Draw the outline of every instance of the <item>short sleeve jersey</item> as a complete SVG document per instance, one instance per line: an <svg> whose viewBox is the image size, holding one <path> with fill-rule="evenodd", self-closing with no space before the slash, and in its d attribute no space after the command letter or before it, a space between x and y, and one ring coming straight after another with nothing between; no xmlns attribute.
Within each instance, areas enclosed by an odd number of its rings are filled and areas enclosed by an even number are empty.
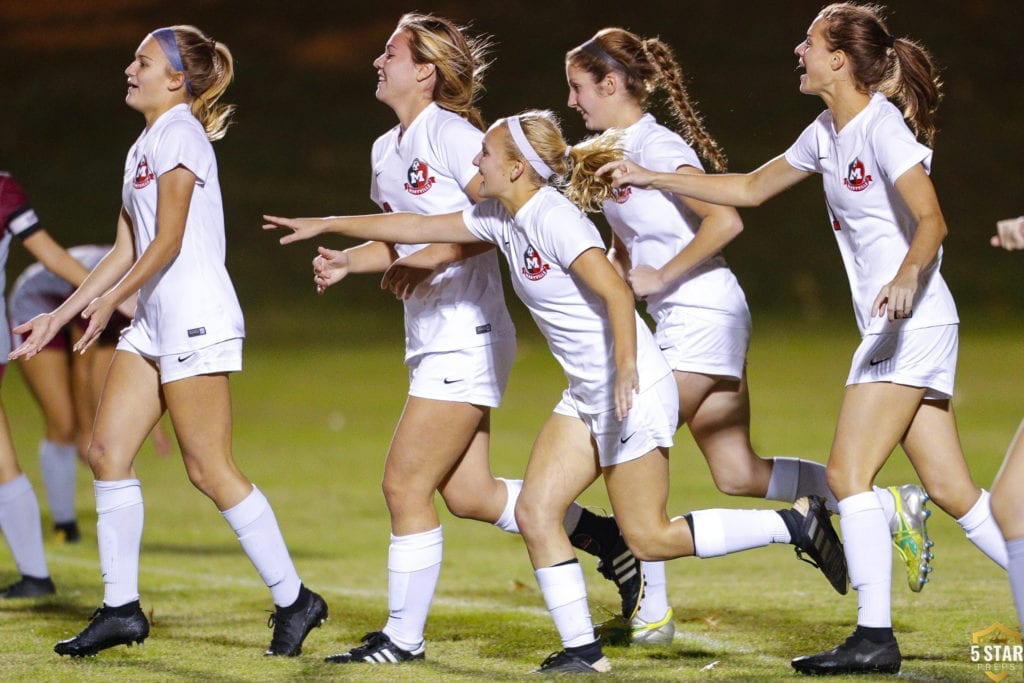
<svg viewBox="0 0 1024 683"><path fill-rule="evenodd" d="M459 116L431 102L403 133L398 126L378 138L373 147L371 198L385 212L412 212L420 214L440 214L458 212L473 203L463 189L478 173L473 161L480 150L483 133ZM496 338L514 336L514 326L506 308L496 253L490 251L451 264L437 272L405 301L406 361L424 353L449 351L486 345ZM426 244L396 244L400 257L425 248Z"/></svg>
<svg viewBox="0 0 1024 683"><path fill-rule="evenodd" d="M693 239L702 220L675 195L669 192L627 186L615 191L613 199L603 202L603 212L616 235L626 245L632 266L645 265L660 268L682 251ZM749 312L744 294L735 276L721 255L716 255L690 271L673 286L658 294L647 297L647 310L659 325L676 306L698 309L713 317L749 319ZM680 166L690 166L703 170L695 151L677 134L661 125L649 114L644 114L639 121L625 129L621 143L627 158L646 168L661 172L675 172Z"/></svg>
<svg viewBox="0 0 1024 683"><path fill-rule="evenodd" d="M8 172L0 171L0 226L2 230L0 237L0 314L3 325L7 326L6 308L2 295L6 288L6 265L9 254L12 235L23 240L41 228L40 222L29 202L28 195L22 187ZM9 334L0 334L0 365L4 364L11 349L11 342Z"/></svg>
<svg viewBox="0 0 1024 683"><path fill-rule="evenodd" d="M508 261L513 287L545 337L553 354L567 375L570 392L582 409L599 414L614 408L614 383L615 367L611 330L604 301L571 273L570 266L583 252L591 248L604 249L604 245L594 224L554 188L544 186L512 217L498 201L487 201L463 211L463 219L468 229L479 239L495 243ZM646 326L637 314L637 364L642 389L671 372Z"/></svg>
<svg viewBox="0 0 1024 683"><path fill-rule="evenodd" d="M140 290L136 315L125 334L126 339L146 355L160 356L193 351L230 339L244 337L244 322L239 302L225 265L226 243L223 209L215 154L202 126L183 103L163 113L137 140L128 153L125 166L122 197L124 206L132 221L137 259L157 236L158 179L165 173L182 165L196 176L180 252L165 268L149 279Z"/></svg>
<svg viewBox="0 0 1024 683"><path fill-rule="evenodd" d="M929 172L933 151L918 142L904 120L901 112L880 93L873 93L868 105L837 134L830 111L826 110L808 127L785 153L786 162L798 170L822 174L829 219L848 275L857 322L862 335L958 323L958 318L953 298L940 272L943 252L940 248L934 261L920 274L920 287L913 305L912 317L890 323L885 317L871 317L871 307L881 288L896 276L916 231L916 221L894 186L901 175L919 163Z"/></svg>

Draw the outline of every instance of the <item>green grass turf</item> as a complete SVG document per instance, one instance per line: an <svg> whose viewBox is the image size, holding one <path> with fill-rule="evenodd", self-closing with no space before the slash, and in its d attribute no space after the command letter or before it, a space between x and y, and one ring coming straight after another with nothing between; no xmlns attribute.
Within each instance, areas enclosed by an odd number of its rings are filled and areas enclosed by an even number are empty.
<svg viewBox="0 0 1024 683"><path fill-rule="evenodd" d="M236 458L244 471L270 498L303 581L328 599L332 618L310 636L300 658L272 660L261 657L271 635L265 624L272 601L215 507L188 483L179 458L158 459L148 446L136 461L147 506L141 570L142 605L152 619L152 634L143 647L119 647L80 661L54 655L52 644L79 631L101 599L90 476L80 469L78 506L84 537L79 545L46 544L58 595L39 601L14 601L0 605L0 680L63 681L282 681L339 678L354 680L518 680L560 644L544 609L520 538L442 513L446 542L444 565L428 627L427 662L399 667L339 667L322 663L322 657L352 647L366 631L381 628L386 617L386 561L389 524L379 487L382 457L404 399L407 381L393 322L382 325L392 332L361 340L350 319L318 328L305 324L291 337L251 324L245 371L233 378ZM616 680L769 680L792 677L789 659L835 646L854 628L856 596L837 596L816 570L795 560L791 547L779 546L711 560L684 559L668 564L669 590L678 628L675 644L666 649L608 648ZM902 567L894 567L893 610L904 659L902 679L988 681L969 659L971 634L997 622L1017 624L1004 574L969 544L954 521L937 510L929 529L936 544L933 580L920 595L908 591ZM809 324L758 323L749 359L754 441L762 453L825 459L856 333L850 321ZM1022 412L1019 388L1024 368L1020 328L965 326L962 331L957 406L964 444L977 482L990 485ZM533 437L558 397L565 380L534 331L523 322L519 357L503 407L494 413L492 464L499 477L521 475ZM771 503L724 497L713 489L705 464L684 429L673 452L671 515L703 507L769 507ZM44 502L35 452L42 425L17 372L10 367L3 393L22 463ZM617 602L613 587L597 575L592 557L582 555L595 621L601 621ZM898 451L878 478L881 485L917 480L905 457ZM587 505L608 507L600 482L581 499ZM9 554L2 553L0 584L17 579Z"/></svg>

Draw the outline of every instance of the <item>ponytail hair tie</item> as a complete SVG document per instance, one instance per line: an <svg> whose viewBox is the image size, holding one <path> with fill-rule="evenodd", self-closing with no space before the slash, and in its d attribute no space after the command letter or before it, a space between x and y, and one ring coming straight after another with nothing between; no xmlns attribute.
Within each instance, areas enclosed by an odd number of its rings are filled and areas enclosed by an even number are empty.
<svg viewBox="0 0 1024 683"><path fill-rule="evenodd" d="M890 34L886 34L886 43L888 47L889 48L893 48L895 43L896 38Z"/></svg>

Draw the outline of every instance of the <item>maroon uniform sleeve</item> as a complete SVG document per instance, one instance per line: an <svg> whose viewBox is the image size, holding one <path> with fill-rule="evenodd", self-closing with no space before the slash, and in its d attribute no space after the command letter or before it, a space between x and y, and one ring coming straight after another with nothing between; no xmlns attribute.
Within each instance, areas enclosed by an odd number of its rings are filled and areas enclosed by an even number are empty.
<svg viewBox="0 0 1024 683"><path fill-rule="evenodd" d="M25 238L40 227L39 220L29 202L27 194L19 183L7 173L0 172L0 228L20 237Z"/></svg>

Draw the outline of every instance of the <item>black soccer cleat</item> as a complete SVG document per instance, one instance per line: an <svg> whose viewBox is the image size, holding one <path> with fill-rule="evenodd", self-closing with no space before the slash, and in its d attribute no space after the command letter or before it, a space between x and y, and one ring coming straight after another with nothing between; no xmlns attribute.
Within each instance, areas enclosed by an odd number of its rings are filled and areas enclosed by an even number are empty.
<svg viewBox="0 0 1024 683"><path fill-rule="evenodd" d="M530 673L535 674L551 674L555 675L570 674L599 674L611 671L611 664L605 656L601 655L594 661L590 661L579 655L562 650L551 654L544 660L539 668Z"/></svg>
<svg viewBox="0 0 1024 683"><path fill-rule="evenodd" d="M806 496L794 502L793 509L778 511L791 535L791 542L796 548L797 557L802 560L821 570L836 591L845 595L848 591L848 571L843 547L833 527L824 499L818 496Z"/></svg>
<svg viewBox="0 0 1024 683"><path fill-rule="evenodd" d="M104 605L93 613L88 626L75 637L58 642L53 649L57 654L75 657L92 656L102 650L123 644L130 647L133 643L142 644L149 634L149 623L137 600L118 607L111 607Z"/></svg>
<svg viewBox="0 0 1024 683"><path fill-rule="evenodd" d="M810 675L834 675L871 673L886 674L897 674L900 670L902 658L897 641L893 639L885 643L875 643L854 633L842 644L831 650L808 656L799 657L791 661L792 667L798 672Z"/></svg>
<svg viewBox="0 0 1024 683"><path fill-rule="evenodd" d="M72 521L54 524L54 532L56 541L60 543L77 543L81 541L81 536L77 521L73 520Z"/></svg>
<svg viewBox="0 0 1024 683"><path fill-rule="evenodd" d="M621 613L626 622L631 622L639 610L644 588L644 579L641 563L631 552L621 534L615 543L608 551L601 554L597 567L602 576L616 584L621 600Z"/></svg>
<svg viewBox="0 0 1024 683"><path fill-rule="evenodd" d="M34 598L52 595L56 592L55 587L50 577L40 578L23 575L21 579L15 583L7 587L0 594L0 599Z"/></svg>
<svg viewBox="0 0 1024 683"><path fill-rule="evenodd" d="M296 656L300 654L303 642L312 629L320 626L328 617L328 606L322 597L302 585L296 600L290 607L278 607L268 618L268 628L274 628L271 642L264 656Z"/></svg>
<svg viewBox="0 0 1024 683"><path fill-rule="evenodd" d="M325 662L337 664L359 663L378 664L395 664L425 660L425 645L421 645L415 651L407 651L395 645L387 635L381 631L367 633L361 640L362 644L346 652L325 657Z"/></svg>

